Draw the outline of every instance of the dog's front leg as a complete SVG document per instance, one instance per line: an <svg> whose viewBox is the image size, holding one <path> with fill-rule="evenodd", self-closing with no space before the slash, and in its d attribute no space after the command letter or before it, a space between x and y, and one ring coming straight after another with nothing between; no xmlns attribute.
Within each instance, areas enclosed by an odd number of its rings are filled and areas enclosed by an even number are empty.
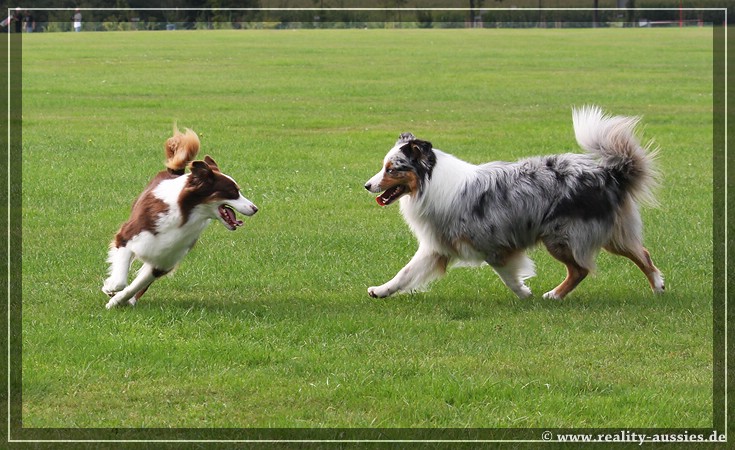
<svg viewBox="0 0 735 450"><path fill-rule="evenodd" d="M129 269L134 255L132 251L126 247L112 247L109 252L108 261L110 265L109 272L109 276L104 282L102 289L104 293L111 297L126 287Z"/></svg>
<svg viewBox="0 0 735 450"><path fill-rule="evenodd" d="M388 282L380 286L368 288L368 293L371 297L378 298L383 298L392 295L397 292L403 292L412 290L418 288L443 275L446 271L448 261L448 257L431 251L427 251L420 248L408 264L400 270L396 276Z"/></svg>
<svg viewBox="0 0 735 450"><path fill-rule="evenodd" d="M149 264L144 264L131 284L113 296L106 305L107 310L111 308L124 303L131 299L134 295L140 291L144 292L159 275L158 274L162 271L159 271ZM135 304L134 300L131 304Z"/></svg>

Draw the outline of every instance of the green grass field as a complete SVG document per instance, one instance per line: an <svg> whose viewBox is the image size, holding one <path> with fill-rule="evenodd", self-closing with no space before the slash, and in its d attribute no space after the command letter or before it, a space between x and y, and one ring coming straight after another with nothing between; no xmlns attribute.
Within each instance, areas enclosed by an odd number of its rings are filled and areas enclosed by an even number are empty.
<svg viewBox="0 0 735 450"><path fill-rule="evenodd" d="M597 30L388 30L65 33L27 35L23 41L22 418L24 427L142 428L377 427L463 428L712 427L712 29L601 29ZM366 288L389 280L412 256L417 245L395 206L381 209L363 188L400 132L410 131L438 147L473 163L576 150L571 121L571 106L596 103L615 114L643 115L643 134L661 146L660 167L665 176L658 209L645 209L646 244L667 280L667 294L653 297L643 276L629 261L601 253L597 272L564 301L546 301L539 296L564 279L564 267L540 249L531 252L539 274L529 282L535 298L521 301L505 288L490 268L452 270L426 292L377 300L367 297ZM163 145L175 121L200 133L203 154L210 154L262 210L235 233L213 223L174 275L155 283L137 307L107 311L101 285L106 275L106 247L141 189L163 165Z"/></svg>

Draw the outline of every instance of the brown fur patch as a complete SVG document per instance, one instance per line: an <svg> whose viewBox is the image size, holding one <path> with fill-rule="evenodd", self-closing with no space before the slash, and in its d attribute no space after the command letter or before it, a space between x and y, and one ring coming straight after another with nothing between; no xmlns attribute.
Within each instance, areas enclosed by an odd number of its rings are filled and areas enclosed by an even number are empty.
<svg viewBox="0 0 735 450"><path fill-rule="evenodd" d="M163 181L179 177L167 171L163 171L158 173L136 200L133 205L130 217L121 227L115 236L114 243L114 247L124 247L130 239L144 231L148 231L155 234L155 224L161 214L165 214L169 208L167 204L154 196L152 191Z"/></svg>
<svg viewBox="0 0 735 450"><path fill-rule="evenodd" d="M406 181L404 184L408 187L408 194L413 195L418 192L419 188L419 179L417 173L410 171L405 173L405 177Z"/></svg>
<svg viewBox="0 0 735 450"><path fill-rule="evenodd" d="M388 175L388 171L392 169L392 162L387 162L385 168L384 175L381 181L380 188L384 191L399 185L403 185L407 187L406 193L412 195L418 191L419 183L418 175L413 171L398 171Z"/></svg>

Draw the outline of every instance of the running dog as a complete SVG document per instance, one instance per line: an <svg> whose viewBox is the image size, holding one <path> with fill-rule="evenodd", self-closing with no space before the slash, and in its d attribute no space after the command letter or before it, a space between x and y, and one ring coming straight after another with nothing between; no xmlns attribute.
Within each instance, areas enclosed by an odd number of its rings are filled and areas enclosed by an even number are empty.
<svg viewBox="0 0 735 450"><path fill-rule="evenodd" d="M414 137L411 133L404 133L384 158L383 168L364 185L368 191L379 195L376 200L382 207L400 199L400 208L404 218L419 241L418 251L410 261L393 279L382 285L368 288L370 297L386 297L395 293L415 290L444 274L448 266L459 264L479 265L485 262L492 266L505 285L521 299L533 295L523 281L535 275L533 263L524 251L541 241L553 257L565 264L567 271L566 279L554 289L544 294L544 298L563 299L595 268L595 259L601 248L630 259L642 270L655 293L664 293L664 280L642 243L642 223L638 204L656 205L653 191L658 183L658 173L654 166L656 151L650 145L641 146L635 134L640 118L605 115L599 107L587 106L573 110L573 124L577 142L587 153L575 154L570 153L524 159L517 162L493 162L476 166L434 148L431 143Z"/></svg>
<svg viewBox="0 0 735 450"><path fill-rule="evenodd" d="M108 262L110 263L109 275L101 290L110 297L107 309L122 304L134 305L154 281L174 269L194 245L211 220L218 219L228 230L234 230L244 223L236 218L235 211L250 217L259 210L252 202L243 196L237 183L230 177L222 173L214 160L208 156L201 160L191 162L199 150L200 142L195 132L187 128L183 134L175 128L173 136L165 142L166 169L157 174L134 203L129 220L122 225L110 245ZM128 274L133 258L142 261L143 265L132 283L128 285ZM186 174L185 169L188 164L191 173Z"/></svg>

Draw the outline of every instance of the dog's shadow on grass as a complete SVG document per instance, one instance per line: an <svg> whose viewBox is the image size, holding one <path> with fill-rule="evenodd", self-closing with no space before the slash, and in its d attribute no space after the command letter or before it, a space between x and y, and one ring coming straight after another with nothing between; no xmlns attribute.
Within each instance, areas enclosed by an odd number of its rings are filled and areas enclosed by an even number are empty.
<svg viewBox="0 0 735 450"><path fill-rule="evenodd" d="M354 289L346 292L328 292L321 296L306 292L300 295L286 296L259 294L237 298L233 295L208 296L195 292L189 292L175 297L161 294L142 301L135 309L139 310L154 309L176 311L183 315L202 314L236 318L240 320L299 321L316 321L359 320L361 316L410 317L424 316L433 320L460 321L491 320L504 316L548 314L554 315L585 312L605 314L630 309L637 312L659 310L662 304L671 305L668 301L664 302L667 296L655 296L649 293L628 296L621 294L600 295L580 292L561 300L545 299L539 294L524 300L507 293L487 290L469 295L456 296L446 292L424 292L404 294L382 299L375 299Z"/></svg>

